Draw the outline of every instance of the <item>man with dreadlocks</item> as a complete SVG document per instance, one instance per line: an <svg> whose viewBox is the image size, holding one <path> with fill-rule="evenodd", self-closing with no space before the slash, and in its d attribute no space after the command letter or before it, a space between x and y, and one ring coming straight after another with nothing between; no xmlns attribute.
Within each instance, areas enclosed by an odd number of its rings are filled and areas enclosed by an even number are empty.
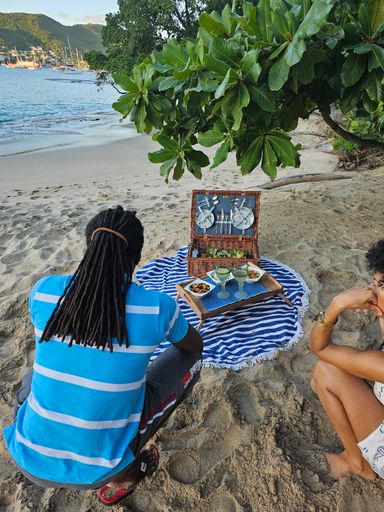
<svg viewBox="0 0 384 512"><path fill-rule="evenodd" d="M140 481L154 472L158 464L158 451L154 445L146 444L197 381L203 344L201 337L182 315L176 302L166 294L139 286L133 277L135 266L139 263L144 239L142 226L135 213L118 207L100 212L86 226L86 252L74 275L49 276L39 281L31 292L29 306L37 342L33 370L23 380L17 399L15 423L4 430L6 443L13 458L24 475L33 482L43 487L71 487L79 489L99 489L99 499L106 504L113 504L132 492ZM150 357L163 340L169 340L170 346L149 366Z"/></svg>

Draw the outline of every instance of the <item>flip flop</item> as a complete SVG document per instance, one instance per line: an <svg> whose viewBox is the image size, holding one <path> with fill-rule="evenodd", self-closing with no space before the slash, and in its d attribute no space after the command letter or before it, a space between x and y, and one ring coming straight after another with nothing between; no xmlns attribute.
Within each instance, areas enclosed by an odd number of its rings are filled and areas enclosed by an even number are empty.
<svg viewBox="0 0 384 512"><path fill-rule="evenodd" d="M117 503L124 498L133 493L138 485L144 478L152 475L157 469L159 462L159 453L157 449L154 445L150 445L148 448L144 448L140 453L138 457L140 463L138 479L136 483L128 487L118 488L114 488L107 485L101 488L98 492L98 498L104 505L111 506ZM153 468L147 463L149 456L153 458Z"/></svg>

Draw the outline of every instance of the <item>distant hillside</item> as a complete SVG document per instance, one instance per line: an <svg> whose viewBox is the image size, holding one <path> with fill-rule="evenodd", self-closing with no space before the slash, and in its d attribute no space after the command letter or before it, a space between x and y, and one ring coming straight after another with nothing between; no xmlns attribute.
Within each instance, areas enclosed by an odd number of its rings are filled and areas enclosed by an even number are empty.
<svg viewBox="0 0 384 512"><path fill-rule="evenodd" d="M102 51L101 32L103 25L91 24L68 26L63 25L51 18L41 14L9 13L0 13L0 45L4 45L9 48L15 47L21 50L27 49L31 46L40 46L47 50L51 49L56 51L64 46L68 46L68 37L72 48L77 48L82 51L97 50Z"/></svg>

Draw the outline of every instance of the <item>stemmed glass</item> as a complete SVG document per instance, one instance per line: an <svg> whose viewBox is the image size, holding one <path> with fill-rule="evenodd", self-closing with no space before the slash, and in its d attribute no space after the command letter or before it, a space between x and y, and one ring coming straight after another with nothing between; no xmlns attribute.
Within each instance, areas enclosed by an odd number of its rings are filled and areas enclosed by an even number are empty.
<svg viewBox="0 0 384 512"><path fill-rule="evenodd" d="M230 295L225 289L225 285L228 280L230 276L230 269L227 267L221 266L217 266L215 269L215 273L217 278L220 282L221 286L221 291L217 292L217 297L221 299L225 299L229 297Z"/></svg>
<svg viewBox="0 0 384 512"><path fill-rule="evenodd" d="M232 273L238 283L239 287L239 291L235 293L235 297L239 299L244 299L248 297L248 294L243 290L243 286L245 281L248 277L248 270L247 266L240 266L232 269Z"/></svg>

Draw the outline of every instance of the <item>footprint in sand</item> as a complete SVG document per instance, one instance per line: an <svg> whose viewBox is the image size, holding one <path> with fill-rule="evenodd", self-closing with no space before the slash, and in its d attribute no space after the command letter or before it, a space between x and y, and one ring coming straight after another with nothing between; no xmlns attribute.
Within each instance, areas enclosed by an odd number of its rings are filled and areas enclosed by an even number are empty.
<svg viewBox="0 0 384 512"><path fill-rule="evenodd" d="M168 471L171 477L182 483L195 483L208 473L219 463L233 453L241 443L241 434L236 426L228 429L220 435L217 432L214 437L206 441L200 446L198 450L183 452L175 455L168 461L169 467Z"/></svg>
<svg viewBox="0 0 384 512"><path fill-rule="evenodd" d="M219 493L212 497L208 501L208 509L217 512L239 512L242 510L240 506L237 502L234 497L224 493Z"/></svg>
<svg viewBox="0 0 384 512"><path fill-rule="evenodd" d="M233 388L231 388L228 393L229 397L229 402L232 403L236 411L236 416L242 421L244 421L250 425L255 425L259 422L264 419L266 413L266 409L260 402L257 392L252 388L246 385L241 384Z"/></svg>

